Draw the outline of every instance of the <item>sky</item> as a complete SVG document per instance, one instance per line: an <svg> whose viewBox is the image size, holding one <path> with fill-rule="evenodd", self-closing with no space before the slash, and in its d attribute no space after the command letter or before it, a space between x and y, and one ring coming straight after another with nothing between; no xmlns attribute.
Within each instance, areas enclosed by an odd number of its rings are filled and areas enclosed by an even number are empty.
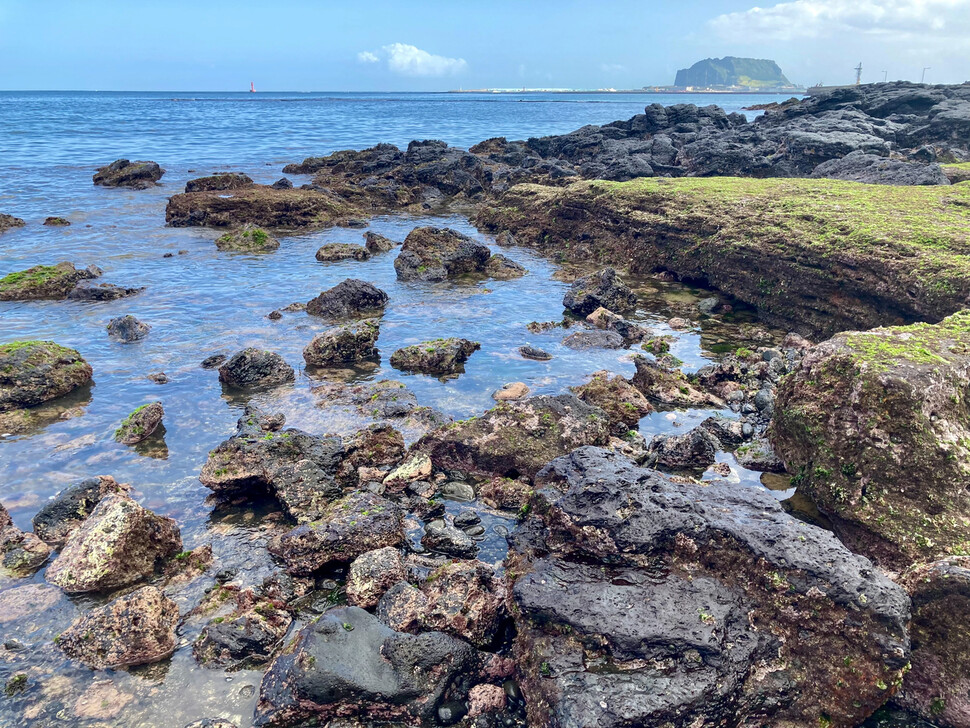
<svg viewBox="0 0 970 728"><path fill-rule="evenodd" d="M671 3L652 0L416 0L392 2L388 0L259 0L125 0L0 0L0 90L77 90L214 91L247 90L251 80L264 91L441 91L459 88L631 88L672 83L677 70L704 58L728 55L774 59L792 82L805 85L852 83L856 64L863 62L863 82L901 79L953 84L970 80L970 0L798 0L754 6L750 0L680 0Z"/></svg>

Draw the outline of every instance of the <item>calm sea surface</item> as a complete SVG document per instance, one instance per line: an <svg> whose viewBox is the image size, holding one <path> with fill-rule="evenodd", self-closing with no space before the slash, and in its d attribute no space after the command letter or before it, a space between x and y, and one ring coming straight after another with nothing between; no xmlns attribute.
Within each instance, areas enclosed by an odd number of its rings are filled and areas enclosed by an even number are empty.
<svg viewBox="0 0 970 728"><path fill-rule="evenodd" d="M0 341L47 338L78 349L94 367L95 386L60 405L76 414L23 436L0 437L0 498L23 529L51 495L81 478L104 473L131 484L140 503L179 521L186 549L212 541L217 569L234 567L243 586L256 583L274 568L259 537L264 508L215 511L197 477L209 451L231 434L244 402L223 392L215 373L198 367L204 357L252 346L279 351L298 371L296 384L254 396L255 402L286 414L289 425L317 433L351 434L360 419L319 407L310 387L323 381L320 373L304 371L301 350L326 324L299 312L274 323L265 314L294 302L304 302L347 277L368 279L388 292L391 301L381 323L382 366L347 376L362 380L397 378L413 389L420 402L462 419L492 406L491 393L508 381L523 381L536 393L560 394L600 368L632 375L628 351L575 352L561 345L562 329L532 336L526 323L561 319L565 284L555 278L556 266L525 249L502 250L531 271L520 280L456 284L398 283L391 252L365 262L317 263L313 252L326 241L362 242L361 231L339 228L285 237L277 253L253 255L216 252L213 231L164 227L165 201L191 178L227 169L246 172L263 184L279 179L283 164L342 149L436 137L463 148L494 135L513 139L559 133L629 117L651 103L718 103L729 111L779 97L615 95L56 93L0 93L0 211L26 219L27 225L0 236L0 276L33 265L65 261L102 267L105 281L146 288L136 297L107 303L59 302L0 303ZM96 675L65 660L52 641L93 598L72 600L44 587L43 570L27 580L0 576L0 595L32 583L45 595L36 614L9 620L0 612L0 631L21 640L25 650L0 652L0 684L19 672L28 675L28 690L0 701L0 725L183 726L198 718L223 716L248 727L260 673L207 670L196 665L189 646L204 622L183 625L180 648L170 661L150 668ZM460 378L443 382L424 376L406 376L386 365L391 352L402 346L452 334L482 342ZM635 317L661 334L673 333L665 323L675 310L710 294L675 284L637 280L642 302ZM167 170L160 186L145 192L103 188L91 184L95 168L121 157L156 160ZM694 330L679 332L672 351L692 370L745 340L703 318ZM140 450L115 444L111 434L132 408L159 399L166 409L164 441ZM399 241L418 224L447 224L493 245L464 219L388 216L372 219L370 228ZM711 413L703 411L658 412L640 423L644 435L685 430ZM111 318L130 313L153 327L147 338L131 345L109 341L104 327ZM481 558L499 563L505 551L500 529L512 521L492 513ZM523 360L515 350L527 342L548 350L556 357L545 363ZM730 456L722 456L742 482L762 488L759 475L739 469ZM47 215L67 217L70 228L42 227ZM145 376L162 370L171 378L169 384L157 385ZM91 704L112 715L91 718Z"/></svg>

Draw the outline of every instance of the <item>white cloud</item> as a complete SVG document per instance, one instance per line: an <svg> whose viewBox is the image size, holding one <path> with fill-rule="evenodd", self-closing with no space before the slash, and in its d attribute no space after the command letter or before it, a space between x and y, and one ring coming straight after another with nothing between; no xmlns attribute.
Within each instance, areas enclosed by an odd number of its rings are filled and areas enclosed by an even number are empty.
<svg viewBox="0 0 970 728"><path fill-rule="evenodd" d="M386 59L388 70L401 75L423 77L438 77L458 74L467 69L468 65L463 58L451 58L433 54L409 44L394 43L383 47L379 52L363 51L357 54L358 61L364 63L376 63Z"/></svg>
<svg viewBox="0 0 970 728"><path fill-rule="evenodd" d="M896 40L924 38L929 42L938 42L945 38L965 39L970 32L970 0L794 0L765 8L755 7L745 11L721 15L708 22L711 27L723 39L756 38L763 40L789 41L798 38L824 38L844 32L874 36L887 40Z"/></svg>

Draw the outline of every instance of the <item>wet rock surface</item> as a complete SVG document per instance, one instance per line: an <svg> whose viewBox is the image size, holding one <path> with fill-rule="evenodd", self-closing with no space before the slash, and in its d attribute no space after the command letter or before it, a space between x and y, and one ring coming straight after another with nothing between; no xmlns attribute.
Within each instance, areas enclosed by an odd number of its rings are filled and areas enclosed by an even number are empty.
<svg viewBox="0 0 970 728"><path fill-rule="evenodd" d="M147 189L154 186L164 174L164 170L156 163L152 161L138 161L132 162L126 159L119 159L112 163L98 169L93 178L93 184L106 187L127 187L133 189Z"/></svg>
<svg viewBox="0 0 970 728"><path fill-rule="evenodd" d="M161 402L156 401L142 406L133 411L121 424L114 434L115 440L123 445L135 445L151 437L161 425L164 414L164 409Z"/></svg>
<svg viewBox="0 0 970 728"><path fill-rule="evenodd" d="M388 300L387 294L370 283L356 279L347 279L332 288L325 291L307 303L306 310L308 314L319 316L334 320L378 314L382 311Z"/></svg>
<svg viewBox="0 0 970 728"><path fill-rule="evenodd" d="M46 562L51 552L51 548L33 533L22 531L14 525L10 516L6 509L0 503L0 563L4 569L16 575L26 575L36 570Z"/></svg>
<svg viewBox="0 0 970 728"><path fill-rule="evenodd" d="M611 376L607 370L593 373L589 382L572 390L583 401L604 411L608 416L614 433L621 434L637 428L641 419L652 412L654 408L642 393L632 385L630 381L619 375Z"/></svg>
<svg viewBox="0 0 970 728"><path fill-rule="evenodd" d="M108 590L136 583L152 575L161 564L181 551L181 536L174 520L160 516L144 508L125 494L111 494L103 497L82 525L69 535L59 555L46 571L47 581L72 594Z"/></svg>
<svg viewBox="0 0 970 728"><path fill-rule="evenodd" d="M291 382L295 380L295 372L279 354L250 347L239 352L219 367L219 381L226 385L239 388L270 387Z"/></svg>
<svg viewBox="0 0 970 728"><path fill-rule="evenodd" d="M364 247L359 245L347 243L328 243L318 249L315 255L316 260L320 262L332 262L348 260L364 261L370 258L370 252Z"/></svg>
<svg viewBox="0 0 970 728"><path fill-rule="evenodd" d="M115 669L155 662L166 658L174 652L177 641L175 630L179 617L179 611L176 604L155 587L145 586L102 607L93 609L79 618L59 637L58 646L71 658L97 670Z"/></svg>
<svg viewBox="0 0 970 728"><path fill-rule="evenodd" d="M250 591L244 591L237 598L237 606L229 615L214 618L205 626L193 645L193 653L200 664L207 668L233 670L244 668L254 669L268 662L279 648L293 619L291 615L268 599L256 599Z"/></svg>
<svg viewBox="0 0 970 728"><path fill-rule="evenodd" d="M197 178L190 180L186 183L184 191L188 193L191 192L221 190L231 190L249 186L254 184L253 180L247 175L243 173L231 172L223 172L204 177Z"/></svg>
<svg viewBox="0 0 970 728"><path fill-rule="evenodd" d="M909 599L902 590L872 568L867 559L850 554L831 534L788 517L773 498L760 492L728 485L711 488L675 482L601 449L586 447L554 461L537 476L536 517L527 521L512 541L517 553L513 591L518 632L516 650L531 722L536 725L625 725L636 723L749 721L802 724L817 722L820 713L834 724L852 725L862 721L886 700L888 688L902 677L908 658Z"/></svg>
<svg viewBox="0 0 970 728"><path fill-rule="evenodd" d="M67 300L88 301L111 301L129 297L144 291L144 287L127 287L109 283L99 283L81 282L68 292Z"/></svg>
<svg viewBox="0 0 970 728"><path fill-rule="evenodd" d="M0 345L0 412L32 407L68 394L92 381L93 369L77 351L51 342L37 341L23 341Z"/></svg>
<svg viewBox="0 0 970 728"><path fill-rule="evenodd" d="M107 326L107 331L110 337L126 343L137 341L146 337L152 328L130 314L112 319Z"/></svg>
<svg viewBox="0 0 970 728"><path fill-rule="evenodd" d="M564 297L563 304L566 309L578 316L586 316L601 308L620 313L634 309L637 301L636 295L617 277L615 269L606 268L594 273L580 278L573 282Z"/></svg>
<svg viewBox="0 0 970 728"><path fill-rule="evenodd" d="M380 332L378 319L367 319L359 322L332 328L314 337L304 350L303 357L308 365L323 367L358 362L379 357L379 352L375 345Z"/></svg>
<svg viewBox="0 0 970 728"><path fill-rule="evenodd" d="M389 361L392 367L406 371L438 375L450 375L462 373L464 364L473 353L482 347L479 343L460 338L438 339L399 349L392 354Z"/></svg>
<svg viewBox="0 0 970 728"><path fill-rule="evenodd" d="M41 508L33 518L33 528L37 536L53 547L62 547L68 537L88 516L103 498L111 494L127 494L130 490L130 485L119 483L110 476L99 476L85 479L63 490Z"/></svg>
<svg viewBox="0 0 970 728"><path fill-rule="evenodd" d="M399 551L392 547L385 547L362 554L351 563L347 582L347 596L349 604L368 609L376 607L384 593L392 586L405 578L405 569Z"/></svg>
<svg viewBox="0 0 970 728"><path fill-rule="evenodd" d="M364 233L365 245L366 250L372 254L387 252L396 248L399 244L384 236L372 231L368 231Z"/></svg>
<svg viewBox="0 0 970 728"><path fill-rule="evenodd" d="M23 271L11 273L0 279L0 301L33 300L57 300L66 298L80 281L96 278L101 275L101 271L93 266L83 269L77 269L73 263L65 261L52 266L42 265L34 266Z"/></svg>
<svg viewBox="0 0 970 728"><path fill-rule="evenodd" d="M3 213L0 213L0 234L1 234L13 228L24 227L26 224L24 220L15 216Z"/></svg>
<svg viewBox="0 0 970 728"><path fill-rule="evenodd" d="M394 263L398 278L405 281L438 281L469 274L484 274L491 257L488 247L457 231L448 228L422 227L411 231L406 238Z"/></svg>
<svg viewBox="0 0 970 728"><path fill-rule="evenodd" d="M841 334L807 351L797 370L780 384L770 434L771 443L803 490L830 519L841 538L851 547L881 563L898 568L946 554L963 554L967 548L967 525L970 521L970 498L965 487L968 456L963 394L970 380L970 359L965 352L970 341L970 314L960 312L935 325L923 324Z"/></svg>
<svg viewBox="0 0 970 728"><path fill-rule="evenodd" d="M812 173L811 177L846 180L871 184L902 185L931 185L950 184L949 179L938 164L915 164L911 162L892 159L858 150L840 158L827 161L817 166Z"/></svg>
<svg viewBox="0 0 970 728"><path fill-rule="evenodd" d="M221 251L231 251L253 253L274 251L280 247L279 241L257 225L245 224L241 228L226 233L215 240L216 248Z"/></svg>

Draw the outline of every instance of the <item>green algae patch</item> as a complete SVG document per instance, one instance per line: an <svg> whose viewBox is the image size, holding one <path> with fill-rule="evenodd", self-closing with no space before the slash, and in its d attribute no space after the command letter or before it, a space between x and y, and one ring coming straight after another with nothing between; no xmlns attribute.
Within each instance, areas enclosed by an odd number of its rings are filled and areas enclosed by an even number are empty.
<svg viewBox="0 0 970 728"><path fill-rule="evenodd" d="M46 341L14 341L0 345L0 412L36 406L64 395L90 382L92 377L92 368L76 350Z"/></svg>
<svg viewBox="0 0 970 728"><path fill-rule="evenodd" d="M218 250L229 250L245 252L264 252L278 249L280 245L278 241L261 228L249 225L245 225L241 230L228 232L218 238L215 243Z"/></svg>
<svg viewBox="0 0 970 728"><path fill-rule="evenodd" d="M63 262L53 266L39 265L20 271L9 273L0 279L0 300L64 299L80 279L95 277L90 272L76 270L74 265L68 262Z"/></svg>
<svg viewBox="0 0 970 728"><path fill-rule="evenodd" d="M893 187L832 180L724 178L637 179L629 182L583 181L564 187L518 185L480 212L477 223L489 231L510 230L519 242L534 246L562 260L580 260L626 267L636 273L669 270L682 278L704 282L757 307L765 318L815 334L924 320L937 321L965 306L970 290L970 185Z"/></svg>

